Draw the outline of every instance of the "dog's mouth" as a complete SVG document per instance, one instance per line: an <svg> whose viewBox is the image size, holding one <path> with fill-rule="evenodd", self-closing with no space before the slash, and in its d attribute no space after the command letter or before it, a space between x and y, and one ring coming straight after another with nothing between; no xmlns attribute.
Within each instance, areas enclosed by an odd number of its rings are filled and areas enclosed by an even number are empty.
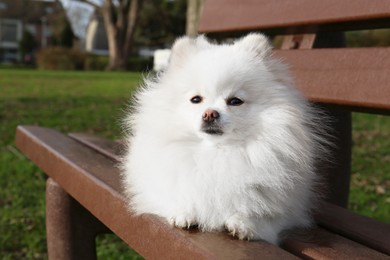
<svg viewBox="0 0 390 260"><path fill-rule="evenodd" d="M215 124L204 124L203 126L202 124L201 130L206 133L210 135L223 135L224 132L223 131L220 126L219 126Z"/></svg>

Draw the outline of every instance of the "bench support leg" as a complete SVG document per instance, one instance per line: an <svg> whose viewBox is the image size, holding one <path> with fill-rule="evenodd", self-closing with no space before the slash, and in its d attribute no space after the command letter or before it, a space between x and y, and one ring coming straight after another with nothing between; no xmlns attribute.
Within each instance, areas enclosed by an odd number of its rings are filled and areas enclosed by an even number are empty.
<svg viewBox="0 0 390 260"><path fill-rule="evenodd" d="M96 251L95 238L97 234L110 232L107 228L89 212L84 208L61 188L55 181L49 178L46 185L46 225L48 253L49 259L54 259L59 260L64 259L96 259Z"/></svg>
<svg viewBox="0 0 390 260"><path fill-rule="evenodd" d="M351 112L347 111L339 110L335 108L330 108L325 110L334 121L332 127L334 132L330 133L336 138L336 142L338 146L331 149L331 164L320 168L321 176L325 177L324 181L327 185L327 201L342 207L347 207L350 183L351 163L352 129ZM319 32L317 35L312 48L341 48L346 46L344 33L340 32Z"/></svg>
<svg viewBox="0 0 390 260"><path fill-rule="evenodd" d="M330 159L332 163L326 167L319 169L327 185L327 201L336 205L346 208L348 204L348 200L350 184L351 163L352 129L351 112L332 110L327 110L328 114L332 117L334 121L332 126L334 132L332 133L336 139L338 146L331 149L331 155Z"/></svg>

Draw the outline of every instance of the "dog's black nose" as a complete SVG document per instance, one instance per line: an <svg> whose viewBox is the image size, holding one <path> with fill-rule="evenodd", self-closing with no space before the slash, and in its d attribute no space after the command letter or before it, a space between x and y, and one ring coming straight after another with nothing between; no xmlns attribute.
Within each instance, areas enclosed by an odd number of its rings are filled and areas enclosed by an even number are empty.
<svg viewBox="0 0 390 260"><path fill-rule="evenodd" d="M219 118L220 117L219 113L216 110L208 109L203 113L202 117L203 121L208 122L213 122Z"/></svg>

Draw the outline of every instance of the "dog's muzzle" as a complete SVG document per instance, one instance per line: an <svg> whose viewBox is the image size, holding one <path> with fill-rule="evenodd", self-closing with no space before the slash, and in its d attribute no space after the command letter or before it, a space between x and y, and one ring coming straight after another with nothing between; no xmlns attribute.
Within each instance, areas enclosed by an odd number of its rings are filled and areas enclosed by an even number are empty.
<svg viewBox="0 0 390 260"><path fill-rule="evenodd" d="M222 128L219 122L220 116L220 115L217 110L208 109L203 113L202 118L202 123L201 130L206 133L212 135L222 135L223 133Z"/></svg>

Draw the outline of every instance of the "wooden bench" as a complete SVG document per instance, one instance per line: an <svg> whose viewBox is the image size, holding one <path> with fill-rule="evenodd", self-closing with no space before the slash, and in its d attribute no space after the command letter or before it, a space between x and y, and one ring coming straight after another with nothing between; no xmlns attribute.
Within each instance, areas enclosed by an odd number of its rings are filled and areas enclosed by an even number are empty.
<svg viewBox="0 0 390 260"><path fill-rule="evenodd" d="M122 143L82 134L72 134L66 135L54 130L35 126L18 126L15 144L48 175L46 215L48 252L50 259L96 259L95 238L97 234L112 231L147 259L295 259L299 258L316 259L390 259L390 225L357 215L341 207L346 205L348 199L351 146L351 122L350 111L363 111L373 113L390 114L390 48L341 49L337 48L313 49L313 47L336 47L342 44L340 31L350 29L379 28L390 25L390 6L386 0L352 0L334 1L305 0L287 1L245 0L241 1L223 0L206 1L199 30L217 38L237 36L250 31L261 30L271 35L278 34L286 35L281 50L275 51L276 55L286 60L290 65L297 85L310 100L322 106L335 116L335 134L339 138L338 147L335 151L335 164L321 167L321 172L326 175L330 187L329 202L324 202L315 218L319 225L310 230L288 236L279 247L260 241L251 242L238 240L225 233L203 233L196 230L183 230L169 226L163 219L152 215L133 216L128 212L120 184L117 160L123 148Z"/></svg>

